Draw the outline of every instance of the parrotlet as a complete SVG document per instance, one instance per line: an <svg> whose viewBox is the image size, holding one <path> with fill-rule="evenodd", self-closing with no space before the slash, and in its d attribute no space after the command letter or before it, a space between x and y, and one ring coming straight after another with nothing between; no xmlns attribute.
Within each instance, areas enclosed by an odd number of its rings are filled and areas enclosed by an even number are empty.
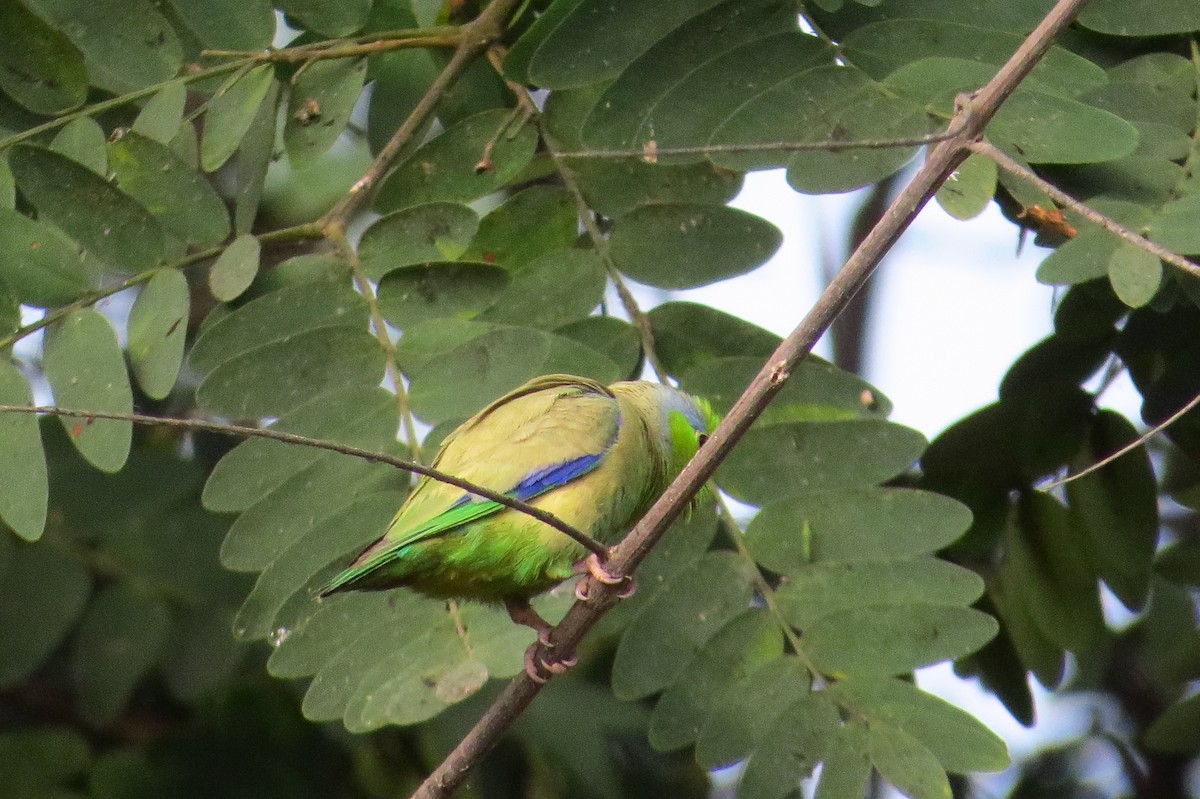
<svg viewBox="0 0 1200 799"><path fill-rule="evenodd" d="M601 544L612 543L640 518L695 453L719 420L706 402L668 385L642 381L618 382L609 386L571 375L551 375L536 378L491 403L446 436L432 467L547 511ZM588 573L608 583L603 563L564 533L528 515L429 477L421 477L382 535L321 591L322 596L344 591L388 589L405 585L434 598L460 598L504 604L514 621L534 628L543 642L550 626L529 606L529 599L573 575Z"/></svg>

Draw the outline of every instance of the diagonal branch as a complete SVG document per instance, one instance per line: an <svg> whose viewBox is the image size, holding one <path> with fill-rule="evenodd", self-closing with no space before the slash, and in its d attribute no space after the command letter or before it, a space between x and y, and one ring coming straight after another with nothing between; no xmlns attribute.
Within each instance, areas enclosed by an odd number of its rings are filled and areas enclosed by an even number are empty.
<svg viewBox="0 0 1200 799"><path fill-rule="evenodd" d="M57 416L70 416L88 419L108 419L184 430L210 432L242 438L257 438L330 451L388 465L460 488L467 492L528 515L552 527L601 557L607 552L604 547L553 514L510 496L484 487L450 474L415 462L352 446L272 429L225 424L201 420L172 418L133 413L114 413L46 406L29 406L0 404L0 413L43 414Z"/></svg>
<svg viewBox="0 0 1200 799"><path fill-rule="evenodd" d="M970 146L971 150L992 160L998 168L1033 185L1061 205L1068 208L1120 238L1144 250L1166 262L1195 277L1200 277L1200 266L1120 224L1111 218L1091 208L1037 175L991 143L979 141Z"/></svg>
<svg viewBox="0 0 1200 799"><path fill-rule="evenodd" d="M700 451L622 542L613 548L608 567L618 578L632 572L765 408L840 311L870 276L874 268L947 178L969 153L969 146L981 133L1002 102L1012 93L1051 46L1054 36L1069 24L1086 0L1060 0L991 80L971 98L961 98L949 127L961 124L961 133L934 146L926 161L889 207L879 224L870 232L794 331L778 347ZM441 799L456 789L472 768L498 741L542 687L524 673L513 679L464 739L414 793L412 799ZM534 661L567 657L601 616L618 601L615 589L592 580L588 587L589 601L576 603L550 635L550 644L533 653Z"/></svg>

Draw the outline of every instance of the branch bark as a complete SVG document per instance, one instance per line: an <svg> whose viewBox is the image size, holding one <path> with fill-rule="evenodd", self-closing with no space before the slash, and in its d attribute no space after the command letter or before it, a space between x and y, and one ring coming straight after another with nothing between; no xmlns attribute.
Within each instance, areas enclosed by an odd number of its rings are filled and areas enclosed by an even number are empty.
<svg viewBox="0 0 1200 799"><path fill-rule="evenodd" d="M1052 45L1054 37L1071 22L1086 0L1059 0L996 75L971 97L962 97L947 129L959 132L935 146L922 166L820 296L808 314L775 351L704 446L624 540L612 549L608 567L618 577L631 574L785 383L790 374L867 279L882 258L950 174L970 154L970 148L995 113ZM456 789L479 760L493 747L542 688L523 673L514 678L463 740L414 793L411 799L441 799ZM615 587L589 580L587 602L577 602L550 635L550 645L533 654L535 658L569 658L582 638L617 600Z"/></svg>

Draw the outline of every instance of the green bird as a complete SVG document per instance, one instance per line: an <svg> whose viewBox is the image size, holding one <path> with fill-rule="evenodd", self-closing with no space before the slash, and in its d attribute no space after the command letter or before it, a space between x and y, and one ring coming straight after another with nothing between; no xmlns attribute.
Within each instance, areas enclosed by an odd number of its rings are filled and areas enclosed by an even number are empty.
<svg viewBox="0 0 1200 799"><path fill-rule="evenodd" d="M446 437L432 467L547 511L601 544L613 542L639 519L694 454L719 420L706 402L667 385L643 381L603 384L570 375L540 376L494 401ZM503 604L515 622L534 628L543 642L550 625L528 605L530 598L572 576L588 573L605 582L612 581L598 558L562 532L533 517L423 475L382 535L321 591L321 596L351 590L383 590L405 585L433 598L460 598ZM536 676L527 656L526 669Z"/></svg>

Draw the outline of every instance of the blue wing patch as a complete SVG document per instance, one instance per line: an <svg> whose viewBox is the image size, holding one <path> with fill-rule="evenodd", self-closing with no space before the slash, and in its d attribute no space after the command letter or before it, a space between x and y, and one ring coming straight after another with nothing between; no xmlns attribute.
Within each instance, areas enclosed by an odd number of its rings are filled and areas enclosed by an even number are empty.
<svg viewBox="0 0 1200 799"><path fill-rule="evenodd" d="M588 454L551 466L540 469L531 473L515 486L510 495L522 501L527 501L555 488L560 487L596 468L602 458L602 454Z"/></svg>

